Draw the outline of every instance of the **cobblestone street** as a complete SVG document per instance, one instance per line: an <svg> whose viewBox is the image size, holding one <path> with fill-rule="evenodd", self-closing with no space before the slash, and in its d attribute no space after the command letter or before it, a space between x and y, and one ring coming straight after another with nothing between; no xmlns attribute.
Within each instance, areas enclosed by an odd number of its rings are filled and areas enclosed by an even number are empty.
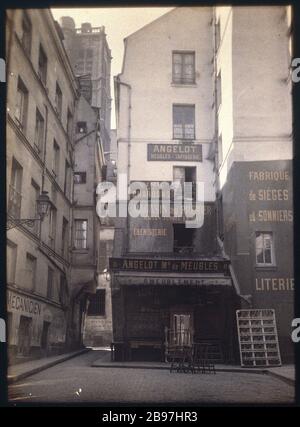
<svg viewBox="0 0 300 427"><path fill-rule="evenodd" d="M213 403L218 404L247 403L266 404L293 403L294 395L294 387L268 375L231 372L217 372L217 374L197 374L171 373L167 370L147 369L103 368L91 367L92 363L102 355L100 351L91 351L50 368L11 385L9 389L9 398L11 402L19 403L24 402L97 402L101 404L107 402L125 403L150 402L157 403L168 402Z"/></svg>

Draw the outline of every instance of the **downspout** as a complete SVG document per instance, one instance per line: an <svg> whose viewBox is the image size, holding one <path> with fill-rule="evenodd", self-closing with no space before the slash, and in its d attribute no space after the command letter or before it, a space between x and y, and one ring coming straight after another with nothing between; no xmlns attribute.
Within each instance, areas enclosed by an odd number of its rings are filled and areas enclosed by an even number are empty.
<svg viewBox="0 0 300 427"><path fill-rule="evenodd" d="M220 190L219 175L219 162L218 139L218 129L217 94L217 49L216 24L217 26L216 15L216 9L214 6L213 11L213 20L212 22L213 26L214 42L213 40L214 46L214 52L213 57L214 69L213 73L214 79L214 102L215 124L214 136L215 152L215 156L214 160L215 164L215 174L216 196L216 215L217 219L216 224L216 228L217 240L220 234L219 223L219 210L218 195Z"/></svg>
<svg viewBox="0 0 300 427"><path fill-rule="evenodd" d="M41 192L45 191L44 190L45 184L46 162L47 144L48 122L48 108L46 104L44 104L45 112L45 126L44 145L43 159L42 176L42 185ZM41 246L42 236L42 221L39 221L39 246Z"/></svg>
<svg viewBox="0 0 300 427"><path fill-rule="evenodd" d="M121 81L118 75L117 80L118 85L122 85L126 87L128 91L128 121L127 142L127 179L128 185L130 184L131 152L131 124L132 94L132 88L130 84ZM126 252L128 251L129 245L129 222L128 213L127 211L126 220L126 224L127 228L126 235Z"/></svg>

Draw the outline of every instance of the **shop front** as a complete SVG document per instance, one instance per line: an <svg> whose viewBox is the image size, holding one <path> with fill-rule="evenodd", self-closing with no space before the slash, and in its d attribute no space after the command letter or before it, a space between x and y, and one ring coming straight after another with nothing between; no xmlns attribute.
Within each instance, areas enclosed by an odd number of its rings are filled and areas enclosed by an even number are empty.
<svg viewBox="0 0 300 427"><path fill-rule="evenodd" d="M126 355L127 359L154 360L168 360L168 349L177 345L185 345L189 346L195 343L205 342L214 346L216 362L233 362L236 357L236 338L235 311L238 307L237 298L228 271L228 263L224 261L208 260L204 261L168 260L157 260L156 267L151 263L147 266L157 271L124 271L120 262L118 264L119 269L113 268L113 290L112 299L114 319L114 339L119 342L123 342L127 349ZM126 266L134 265L137 270L146 268L146 264L130 264ZM186 273L186 270L202 270L212 268L211 273L202 271ZM178 269L177 273L169 271L161 271L167 267L171 270Z"/></svg>
<svg viewBox="0 0 300 427"><path fill-rule="evenodd" d="M60 353L64 351L66 336L67 321L65 312L55 303L51 304L47 303L45 299L33 296L25 291L17 290L9 288L7 292L8 326L8 339L9 363L11 364L31 359Z"/></svg>

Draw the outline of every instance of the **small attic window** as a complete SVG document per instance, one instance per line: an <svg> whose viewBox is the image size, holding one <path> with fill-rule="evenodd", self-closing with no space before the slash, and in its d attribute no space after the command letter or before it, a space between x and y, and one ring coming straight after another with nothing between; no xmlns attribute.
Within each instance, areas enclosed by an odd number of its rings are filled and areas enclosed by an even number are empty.
<svg viewBox="0 0 300 427"><path fill-rule="evenodd" d="M76 133L80 133L83 134L87 133L87 123L85 122L79 121L81 122L77 122L76 127Z"/></svg>

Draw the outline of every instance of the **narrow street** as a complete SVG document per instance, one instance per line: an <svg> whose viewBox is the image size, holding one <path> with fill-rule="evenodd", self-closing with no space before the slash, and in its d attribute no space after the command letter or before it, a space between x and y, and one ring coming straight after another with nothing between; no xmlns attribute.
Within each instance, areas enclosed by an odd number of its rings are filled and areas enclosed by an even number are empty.
<svg viewBox="0 0 300 427"><path fill-rule="evenodd" d="M71 403L82 402L96 402L103 405L107 402L123 403L154 402L152 403L170 402L175 403L180 402L224 404L241 403L269 404L293 403L294 393L294 387L268 375L243 373L219 372L215 375L211 374L187 374L151 369L101 368L91 367L92 363L103 355L104 351L91 351L82 355L66 361L11 385L9 389L9 400L14 403L45 402L67 402Z"/></svg>

